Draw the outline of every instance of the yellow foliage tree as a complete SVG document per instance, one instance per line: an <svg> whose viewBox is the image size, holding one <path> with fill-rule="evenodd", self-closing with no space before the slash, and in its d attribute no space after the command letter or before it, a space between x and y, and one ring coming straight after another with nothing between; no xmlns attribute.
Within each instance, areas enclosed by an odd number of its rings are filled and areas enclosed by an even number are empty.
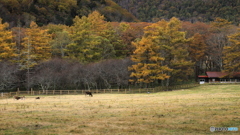
<svg viewBox="0 0 240 135"><path fill-rule="evenodd" d="M238 29L238 32L234 34L229 36L228 38L231 43L229 46L225 46L224 49L224 58L223 56L224 64L224 70L232 74L232 73L237 72L239 72L240 70L240 29Z"/></svg>
<svg viewBox="0 0 240 135"><path fill-rule="evenodd" d="M5 60L13 60L13 58L17 56L16 51L16 45L13 41L13 38L12 31L8 30L7 29L9 25L8 23L4 23L3 25L2 20L0 17L0 61Z"/></svg>
<svg viewBox="0 0 240 135"><path fill-rule="evenodd" d="M114 34L108 29L109 23L105 21L104 20L104 16L100 15L97 11L92 12L88 17L84 16L81 18L77 17L73 20L74 24L71 28L70 36L73 42L66 46L66 52L69 58L76 59L81 62L85 63L97 61L106 59L111 58L115 56L114 43L112 42L110 37Z"/></svg>
<svg viewBox="0 0 240 135"><path fill-rule="evenodd" d="M204 58L204 54L205 56L207 46L202 35L198 33L194 34L194 35L192 39L189 43L188 52L189 52L189 56L194 63L195 63L195 80L197 81L199 73L199 68L201 64L201 62Z"/></svg>
<svg viewBox="0 0 240 135"><path fill-rule="evenodd" d="M193 38L189 43L188 52L189 50L189 55L193 60L193 61L197 62L195 61L200 61L203 57L206 50L206 46L207 47L201 34L197 33L195 34L194 34Z"/></svg>
<svg viewBox="0 0 240 135"><path fill-rule="evenodd" d="M169 82L169 77L171 77L175 80L181 81L186 78L193 73L192 67L193 63L190 61L188 59L189 54L187 50L187 46L186 42L190 41L185 38L185 32L180 31L181 27L181 22L177 18L173 18L168 22L163 20L153 24L144 28L145 29L143 38L136 44L140 44L139 46L135 45L136 49L135 53L132 57L132 61L136 62L136 65L143 66L149 63L158 65L159 66L155 69L160 71L156 74L150 74L147 69L153 69L153 67L150 68L148 67L144 69L142 68L138 72L137 68L133 69L132 77L135 76L136 78L143 77L140 75L153 76L159 75L160 76L155 78L162 80L166 79L166 86L168 86L170 81ZM145 83L152 82L147 79L143 79ZM142 54L146 55L144 60L140 52L143 51ZM136 77L136 73L142 74L137 76ZM153 50L154 54L153 52L149 50Z"/></svg>
<svg viewBox="0 0 240 135"><path fill-rule="evenodd" d="M27 28L25 34L25 38L23 38L23 44L22 42L23 48L20 55L21 56L20 61L23 69L31 67L35 65L44 60L51 58L51 48L50 44L49 44L51 40L51 36L46 32L48 31L40 28L40 26L39 28L35 22L31 22L30 27L31 28Z"/></svg>
<svg viewBox="0 0 240 135"><path fill-rule="evenodd" d="M227 20L217 17L212 23L211 21L211 26L217 28L221 28L231 25L232 23Z"/></svg>
<svg viewBox="0 0 240 135"><path fill-rule="evenodd" d="M30 26L31 27L26 29L25 36L23 39L22 47L23 47L20 54L20 63L21 69L27 70L27 80L26 78L27 86L27 90L31 89L30 88L30 83L29 85L30 79L30 69L39 63L50 58L51 58L51 48L50 44L49 44L51 40L51 36L47 33L47 30L41 29L35 22L31 22Z"/></svg>
<svg viewBox="0 0 240 135"><path fill-rule="evenodd" d="M133 79L130 79L130 82L143 83L149 84L150 83L159 80L163 80L170 77L164 72L168 71L172 71L166 66L162 66L161 62L162 63L164 59L164 58L160 56L159 51L160 47L155 43L154 42L152 37L148 36L145 36L147 37L143 37L140 41L136 42L133 42L133 44L136 48L136 49L131 57L131 60L136 63L130 67L129 68L130 71L133 71L130 76Z"/></svg>

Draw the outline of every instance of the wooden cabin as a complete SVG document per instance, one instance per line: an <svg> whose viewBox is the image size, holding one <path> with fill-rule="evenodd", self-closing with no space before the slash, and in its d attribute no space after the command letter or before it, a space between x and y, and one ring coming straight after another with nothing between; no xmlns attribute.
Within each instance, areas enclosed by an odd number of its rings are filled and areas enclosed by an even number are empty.
<svg viewBox="0 0 240 135"><path fill-rule="evenodd" d="M212 72L208 71L210 72L206 72L206 75L199 75L198 78L200 84L209 83L240 83L240 72L233 73L232 75L228 73L222 72Z"/></svg>

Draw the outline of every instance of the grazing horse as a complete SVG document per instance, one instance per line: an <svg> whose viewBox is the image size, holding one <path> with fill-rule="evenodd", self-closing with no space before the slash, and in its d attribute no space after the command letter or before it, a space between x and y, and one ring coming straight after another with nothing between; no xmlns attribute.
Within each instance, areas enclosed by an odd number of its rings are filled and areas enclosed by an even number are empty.
<svg viewBox="0 0 240 135"><path fill-rule="evenodd" d="M24 100L25 98L25 96L21 97L17 96L12 97L17 100L21 99Z"/></svg>
<svg viewBox="0 0 240 135"><path fill-rule="evenodd" d="M40 99L40 97L36 97L35 99Z"/></svg>
<svg viewBox="0 0 240 135"><path fill-rule="evenodd" d="M92 92L85 92L85 96L88 95L92 97L93 97Z"/></svg>

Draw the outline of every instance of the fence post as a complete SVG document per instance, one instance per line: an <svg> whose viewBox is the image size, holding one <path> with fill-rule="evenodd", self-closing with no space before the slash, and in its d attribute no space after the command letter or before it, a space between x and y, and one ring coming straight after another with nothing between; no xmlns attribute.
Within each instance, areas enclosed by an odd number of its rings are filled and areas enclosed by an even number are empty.
<svg viewBox="0 0 240 135"><path fill-rule="evenodd" d="M17 88L17 92L16 95L18 95L20 90L18 89L20 88Z"/></svg>
<svg viewBox="0 0 240 135"><path fill-rule="evenodd" d="M20 90L18 88L17 95L21 94L20 93Z"/></svg>
<svg viewBox="0 0 240 135"><path fill-rule="evenodd" d="M33 95L33 89L31 87L30 92L31 90L31 95Z"/></svg>

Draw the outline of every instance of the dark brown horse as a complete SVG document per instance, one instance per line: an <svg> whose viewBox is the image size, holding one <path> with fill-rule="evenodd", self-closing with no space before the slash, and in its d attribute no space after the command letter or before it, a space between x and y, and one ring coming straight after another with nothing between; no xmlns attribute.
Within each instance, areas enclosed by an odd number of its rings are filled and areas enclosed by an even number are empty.
<svg viewBox="0 0 240 135"><path fill-rule="evenodd" d="M21 97L17 96L13 96L13 98L17 100L21 99L24 100L25 98L25 96Z"/></svg>
<svg viewBox="0 0 240 135"><path fill-rule="evenodd" d="M93 97L92 92L85 92L85 96L88 95L92 97Z"/></svg>

